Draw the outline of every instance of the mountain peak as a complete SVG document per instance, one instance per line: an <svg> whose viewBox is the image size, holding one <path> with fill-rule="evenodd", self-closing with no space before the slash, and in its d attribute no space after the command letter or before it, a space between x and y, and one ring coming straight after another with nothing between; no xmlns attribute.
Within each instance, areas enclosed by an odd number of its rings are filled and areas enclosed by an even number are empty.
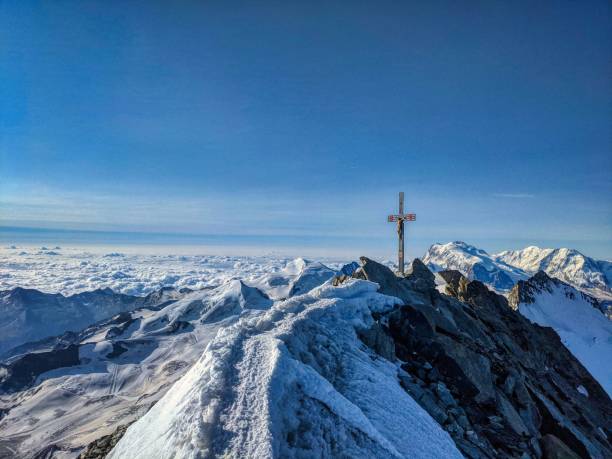
<svg viewBox="0 0 612 459"><path fill-rule="evenodd" d="M498 291L509 292L517 281L527 279L540 271L546 272L549 276L563 281L579 289L604 301L612 302L612 268L609 262L595 260L584 255L579 250L568 248L542 248L532 245L520 250L509 250L490 255L486 252L462 241L457 241L444 244L433 244L422 259L433 271L457 270L470 279L480 280Z"/></svg>

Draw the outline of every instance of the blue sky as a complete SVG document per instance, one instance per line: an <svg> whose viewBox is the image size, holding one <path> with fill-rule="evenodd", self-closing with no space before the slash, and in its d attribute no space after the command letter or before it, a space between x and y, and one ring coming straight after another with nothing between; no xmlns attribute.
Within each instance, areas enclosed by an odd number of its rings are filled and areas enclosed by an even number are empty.
<svg viewBox="0 0 612 459"><path fill-rule="evenodd" d="M575 247L594 257L612 258L612 7L605 1L567 2L194 2L4 1L0 6L0 226L256 236L289 238L298 253L302 244L349 248L358 253L394 254L395 233L384 217L396 207L397 191L405 190L409 209L419 214L409 231L409 255L420 255L430 243L461 239L492 251L531 245Z"/></svg>

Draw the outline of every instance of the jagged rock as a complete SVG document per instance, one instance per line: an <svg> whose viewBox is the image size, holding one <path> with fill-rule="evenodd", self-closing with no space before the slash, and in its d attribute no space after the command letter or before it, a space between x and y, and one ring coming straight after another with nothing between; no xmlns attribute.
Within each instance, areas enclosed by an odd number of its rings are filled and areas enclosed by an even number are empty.
<svg viewBox="0 0 612 459"><path fill-rule="evenodd" d="M78 459L104 459L122 437L131 423L117 427L117 428L114 432L90 443L78 457Z"/></svg>
<svg viewBox="0 0 612 459"><path fill-rule="evenodd" d="M20 390L29 385L41 374L57 368L74 366L80 364L78 348L79 350L79 345L70 345L63 349L57 349L45 352L33 353L26 354L15 359L7 365L0 365L0 392L11 392Z"/></svg>
<svg viewBox="0 0 612 459"><path fill-rule="evenodd" d="M336 276L332 279L332 284L335 288L336 287L340 285L350 278L347 275L343 274L340 275Z"/></svg>
<svg viewBox="0 0 612 459"><path fill-rule="evenodd" d="M559 439L553 435L547 433L542 439L542 445L544 457L546 459L580 459L580 457L576 454L564 443Z"/></svg>
<svg viewBox="0 0 612 459"><path fill-rule="evenodd" d="M434 397L428 393L424 393L418 401L421 406L440 424L443 425L448 418L448 416L443 408L438 405Z"/></svg>
<svg viewBox="0 0 612 459"><path fill-rule="evenodd" d="M375 282L379 284L380 290L391 296L397 297L410 304L425 304L429 301L424 296L411 288L412 283L406 278L398 278L388 267L371 260L366 257L360 257L361 267L353 275L353 277L361 278Z"/></svg>
<svg viewBox="0 0 612 459"><path fill-rule="evenodd" d="M399 374L400 383L411 395L414 400L419 401L426 392L426 391L407 375L403 374Z"/></svg>
<svg viewBox="0 0 612 459"><path fill-rule="evenodd" d="M360 330L358 333L359 338L369 347L373 349L377 353L388 360L392 361L395 360L395 344L386 327L377 322L375 322L368 330Z"/></svg>
<svg viewBox="0 0 612 459"><path fill-rule="evenodd" d="M509 294L508 299L509 304L515 311L520 303L532 303L534 300L534 291L540 291L544 290L550 292L549 282L555 282L545 272L539 271L528 282L521 280L519 281Z"/></svg>
<svg viewBox="0 0 612 459"><path fill-rule="evenodd" d="M451 393L443 383L439 382L435 386L435 391L441 401L447 408L450 407L456 406L456 401L453 397Z"/></svg>
<svg viewBox="0 0 612 459"><path fill-rule="evenodd" d="M527 428L521 418L519 414L514 407L510 402L503 394L498 391L497 394L497 405L501 414L509 427L518 435L525 435L529 433Z"/></svg>
<svg viewBox="0 0 612 459"><path fill-rule="evenodd" d="M511 308L506 298L491 291L480 281L470 281L456 271L439 273L447 283L446 290L450 296L440 294L420 262L413 263L413 271L404 278L394 275L388 268L363 257L359 275L368 280L378 283L380 292L400 298L404 304L379 319L388 325L397 357L404 362L402 366L409 374L399 378L402 385L422 407L449 432L462 452L469 458L517 457L548 458L553 444L559 452L558 442L575 456L599 458L612 457L612 402L603 389L565 347L552 329L541 327L530 322ZM583 397L576 388L583 385L590 397Z"/></svg>
<svg viewBox="0 0 612 459"><path fill-rule="evenodd" d="M417 291L422 292L427 292L434 288L435 288L435 276L419 258L415 258L406 272L405 278L409 281L412 288Z"/></svg>
<svg viewBox="0 0 612 459"><path fill-rule="evenodd" d="M447 283L446 288L447 293L452 296L459 297L459 292L464 291L469 281L462 273L456 270L445 270L438 273L444 280Z"/></svg>

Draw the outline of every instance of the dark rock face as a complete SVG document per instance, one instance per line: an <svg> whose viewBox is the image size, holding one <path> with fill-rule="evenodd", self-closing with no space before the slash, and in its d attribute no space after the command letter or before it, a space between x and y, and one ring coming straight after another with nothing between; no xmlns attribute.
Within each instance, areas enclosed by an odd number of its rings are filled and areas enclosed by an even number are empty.
<svg viewBox="0 0 612 459"><path fill-rule="evenodd" d="M369 329L358 333L359 338L368 346L383 357L389 360L393 360L395 357L395 344L393 339L385 326L377 322Z"/></svg>
<svg viewBox="0 0 612 459"><path fill-rule="evenodd" d="M380 291L386 294L397 297L407 302L413 303L424 304L430 302L427 290L425 295L420 291L413 289L414 285L418 282L420 287L428 282L428 278L423 278L419 277L420 271L417 269L415 273L404 278L399 278L388 268L365 257L360 257L362 267L353 274L354 277L372 281L378 283L380 287ZM433 274L431 281L433 285Z"/></svg>
<svg viewBox="0 0 612 459"><path fill-rule="evenodd" d="M362 266L353 276L379 283L379 292L403 299L404 305L376 319L387 326L394 343L396 357L404 362L398 376L401 384L422 407L447 430L465 456L471 458L533 458L582 457L605 458L612 457L612 401L601 387L563 345L555 331L531 323L509 307L507 299L489 290L480 281L470 281L456 271L447 271L439 273L447 282L447 295L440 294L435 288L433 274L419 261L415 261L406 278L398 278L385 266L361 257ZM381 348L378 338L380 331L370 331L363 341L374 349ZM588 398L576 390L581 384L588 390ZM382 346L387 354L391 346Z"/></svg>
<svg viewBox="0 0 612 459"><path fill-rule="evenodd" d="M89 444L85 450L78 456L78 459L104 459L107 455L114 447L123 436L130 424L120 426L111 434L102 437Z"/></svg>
<svg viewBox="0 0 612 459"><path fill-rule="evenodd" d="M68 347L44 352L26 354L7 365L0 365L3 374L0 377L0 392L7 392L15 390L19 390L33 383L39 375L46 372L57 368L73 366L80 364L78 349L78 345L69 345Z"/></svg>
<svg viewBox="0 0 612 459"><path fill-rule="evenodd" d="M544 454L547 459L578 459L581 457L577 455L559 439L553 435L548 434L543 437L542 442Z"/></svg>

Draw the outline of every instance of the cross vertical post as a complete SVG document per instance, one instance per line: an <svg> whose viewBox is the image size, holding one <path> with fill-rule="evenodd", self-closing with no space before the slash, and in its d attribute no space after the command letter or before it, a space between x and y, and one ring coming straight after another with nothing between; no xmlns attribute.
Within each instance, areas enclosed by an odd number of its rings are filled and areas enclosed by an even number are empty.
<svg viewBox="0 0 612 459"><path fill-rule="evenodd" d="M397 224L397 228L399 241L398 252L398 268L400 275L404 276L404 219L399 217ZM399 192L399 215L403 215L404 211L404 192Z"/></svg>
<svg viewBox="0 0 612 459"><path fill-rule="evenodd" d="M388 222L397 222L398 242L398 271L400 276L404 276L404 222L416 221L416 214L412 213L404 214L404 192L399 192L399 214L393 214L388 216Z"/></svg>

